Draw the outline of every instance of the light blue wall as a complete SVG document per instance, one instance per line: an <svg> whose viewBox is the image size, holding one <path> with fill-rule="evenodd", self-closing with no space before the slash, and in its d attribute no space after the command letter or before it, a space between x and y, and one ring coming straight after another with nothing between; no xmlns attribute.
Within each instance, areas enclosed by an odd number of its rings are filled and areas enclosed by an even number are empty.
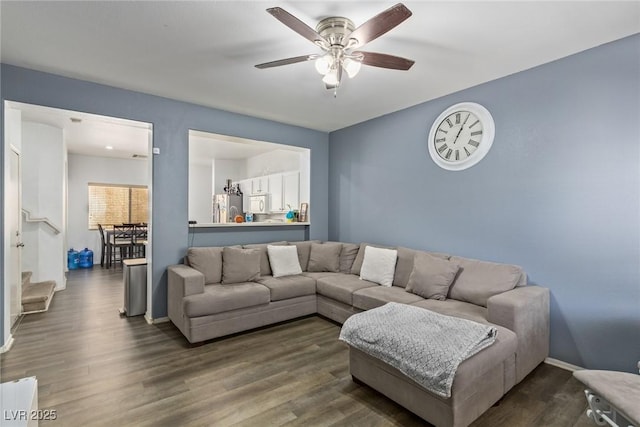
<svg viewBox="0 0 640 427"><path fill-rule="evenodd" d="M640 39L638 35L357 125L330 134L329 239L357 242L365 241L443 251L459 255L522 265L530 276L530 282L551 288L551 357L588 368L615 369L637 372L636 363L640 358ZM436 166L428 155L426 139L432 122L446 107L462 101L480 102L492 112L496 125L496 137L491 151L478 165L461 172L448 172Z"/></svg>
<svg viewBox="0 0 640 427"><path fill-rule="evenodd" d="M313 223L308 230L262 228L254 233L221 231L213 229L199 231L197 242L203 245L272 241L310 238L326 240L328 233L328 217L326 203L328 196L328 134L163 98L2 64L0 72L2 101L8 100L148 122L153 124L153 146L160 148L161 154L153 156L153 272L153 300L152 317L157 318L166 316L166 267L179 261L185 253L188 243L187 191L188 187L188 130L191 129L303 147L311 149L311 188L310 213ZM0 156L0 162L3 178L4 160ZM4 185L0 189L4 206ZM2 245L0 245L0 260L3 260ZM215 98L215 88L211 88L211 96ZM4 229L0 234L4 239Z"/></svg>

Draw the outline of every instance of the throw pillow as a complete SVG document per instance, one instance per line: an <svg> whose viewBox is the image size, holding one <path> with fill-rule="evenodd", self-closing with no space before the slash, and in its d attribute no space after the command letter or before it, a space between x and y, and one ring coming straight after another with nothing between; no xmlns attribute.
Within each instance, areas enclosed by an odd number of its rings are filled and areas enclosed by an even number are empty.
<svg viewBox="0 0 640 427"><path fill-rule="evenodd" d="M360 271L360 279L367 280L388 287L392 286L397 258L397 250L391 249L378 248L371 246L365 246L363 262Z"/></svg>
<svg viewBox="0 0 640 427"><path fill-rule="evenodd" d="M364 259L365 249L367 246L371 246L379 248L394 249L396 247L385 246L374 244L364 243L360 243L359 249L355 258L352 264L351 270L351 274L360 275L361 271L362 264Z"/></svg>
<svg viewBox="0 0 640 427"><path fill-rule="evenodd" d="M295 246L280 246L268 245L267 248L270 265L274 277L279 277L302 274L302 270L299 261L297 247Z"/></svg>
<svg viewBox="0 0 640 427"><path fill-rule="evenodd" d="M458 263L434 256L424 252L417 252L414 257L413 269L410 275L406 288L407 291L428 299L445 300L447 296L449 289L457 274L459 269Z"/></svg>
<svg viewBox="0 0 640 427"><path fill-rule="evenodd" d="M187 258L189 265L203 274L205 278L205 284L215 284L220 283L222 272L222 257L223 247L193 247L188 249Z"/></svg>
<svg viewBox="0 0 640 427"><path fill-rule="evenodd" d="M245 249L226 247L223 250L222 284L230 284L254 281L260 277L260 261L261 253L259 249Z"/></svg>
<svg viewBox="0 0 640 427"><path fill-rule="evenodd" d="M268 255L267 250L267 245L287 245L287 241L280 241L278 242L267 243L259 244L247 244L242 246L243 248L248 249L259 249L261 254L261 259L260 263L261 267L260 276L268 276L272 274Z"/></svg>
<svg viewBox="0 0 640 427"><path fill-rule="evenodd" d="M342 249L342 243L325 243L319 244L314 242L311 246L309 261L307 271L312 272L339 272L339 256Z"/></svg>
<svg viewBox="0 0 640 427"><path fill-rule="evenodd" d="M312 243L320 243L320 240L312 240L310 241L305 241L289 242L289 245L294 245L297 247L299 263L302 270L307 271L310 254L311 248Z"/></svg>

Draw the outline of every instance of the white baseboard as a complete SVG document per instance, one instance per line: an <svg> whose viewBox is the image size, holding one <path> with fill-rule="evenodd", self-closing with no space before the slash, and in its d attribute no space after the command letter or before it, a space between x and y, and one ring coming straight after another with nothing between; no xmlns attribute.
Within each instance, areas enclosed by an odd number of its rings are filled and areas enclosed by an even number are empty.
<svg viewBox="0 0 640 427"><path fill-rule="evenodd" d="M10 350L14 342L14 339L12 335L10 334L5 344L1 347L0 348L0 354L7 352Z"/></svg>
<svg viewBox="0 0 640 427"><path fill-rule="evenodd" d="M147 323L151 325L156 324L169 322L170 319L167 317L156 318L154 319L148 316L148 313L145 313L145 319Z"/></svg>
<svg viewBox="0 0 640 427"><path fill-rule="evenodd" d="M572 372L585 369L585 368L565 362L557 359L547 357L544 361L544 363L567 370Z"/></svg>

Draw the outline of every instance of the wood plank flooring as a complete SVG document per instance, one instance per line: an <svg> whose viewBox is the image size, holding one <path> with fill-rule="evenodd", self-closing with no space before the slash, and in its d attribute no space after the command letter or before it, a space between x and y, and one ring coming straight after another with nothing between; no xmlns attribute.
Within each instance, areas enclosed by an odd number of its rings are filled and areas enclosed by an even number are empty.
<svg viewBox="0 0 640 427"><path fill-rule="evenodd" d="M14 334L14 347L0 358L2 383L26 376L37 376L39 386L39 408L56 410L57 420L40 422L42 426L309 426L424 426L425 422L368 387L353 383L348 371L348 350L338 339L340 326L321 317L313 316L197 345L192 347L171 323L148 325L142 316L130 318L120 317L118 312L123 300L122 271L111 272L98 268L70 272L66 290L56 293L48 312L25 316ZM586 404L581 385L565 370L543 364L473 424L478 427L501 426L547 426L586 427L590 425L585 415Z"/></svg>

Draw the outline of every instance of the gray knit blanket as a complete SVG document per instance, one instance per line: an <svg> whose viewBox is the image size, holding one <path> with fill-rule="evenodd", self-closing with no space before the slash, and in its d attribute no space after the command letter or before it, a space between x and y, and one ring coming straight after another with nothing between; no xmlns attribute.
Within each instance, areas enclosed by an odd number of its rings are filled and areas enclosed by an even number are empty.
<svg viewBox="0 0 640 427"><path fill-rule="evenodd" d="M353 315L343 324L339 338L348 344L392 366L434 394L447 398L451 396L451 388L456 371L460 363L495 342L497 334L496 328L468 320L439 314L423 308L390 302L383 306Z"/></svg>

